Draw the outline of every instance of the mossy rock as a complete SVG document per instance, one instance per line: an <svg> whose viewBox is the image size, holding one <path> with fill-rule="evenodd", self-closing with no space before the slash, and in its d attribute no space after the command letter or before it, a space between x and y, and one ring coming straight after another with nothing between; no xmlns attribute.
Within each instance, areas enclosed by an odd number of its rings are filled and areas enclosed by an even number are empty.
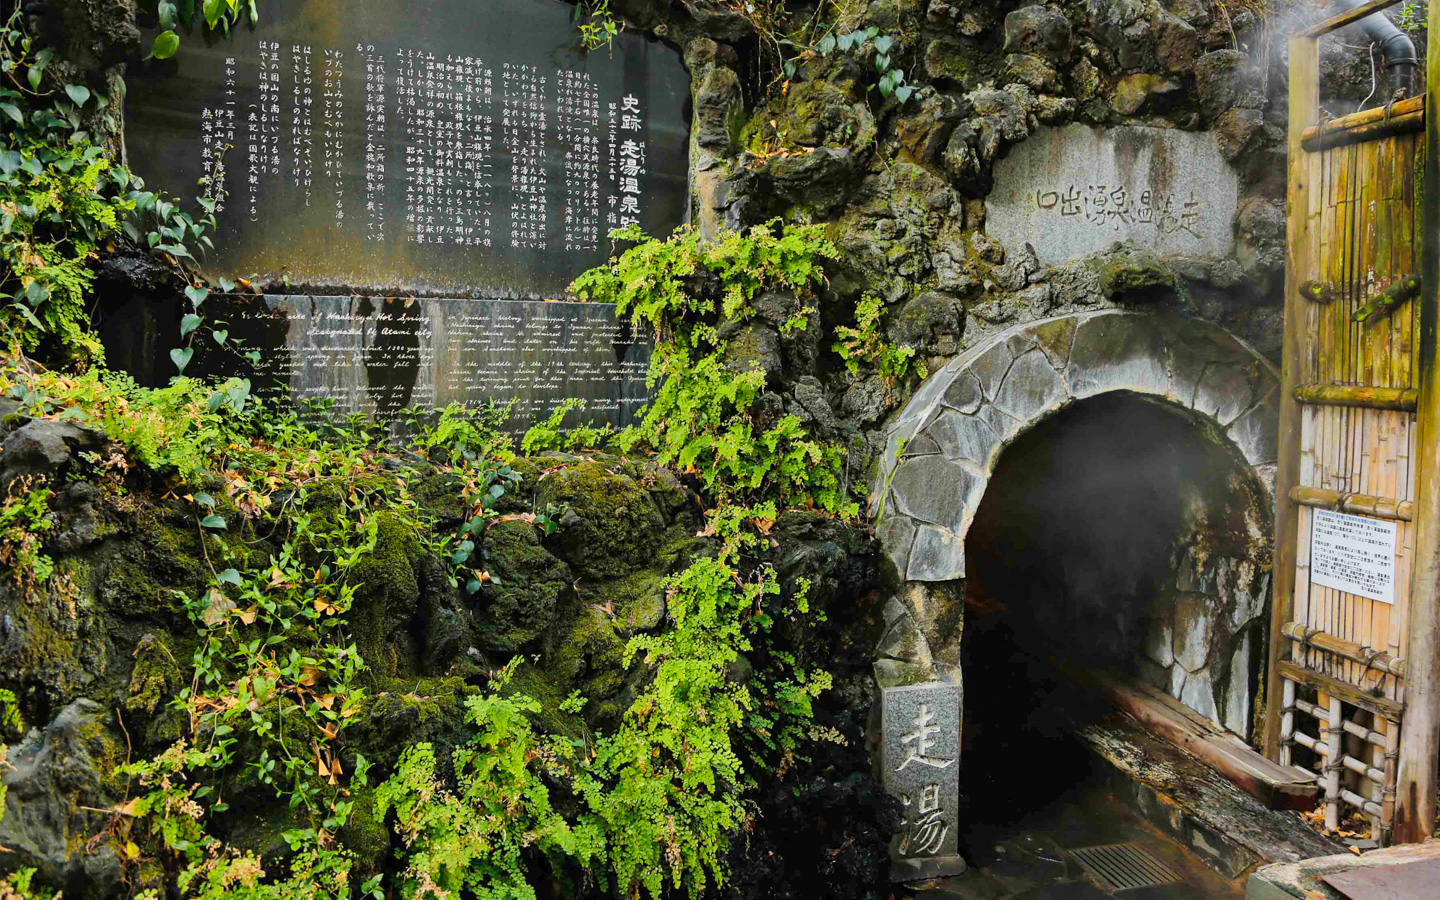
<svg viewBox="0 0 1440 900"><path fill-rule="evenodd" d="M947 80L967 90L995 77L1001 69L1000 55L992 49L988 49L978 41L962 38L941 38L931 42L926 48L923 63L925 71L931 78Z"/></svg>
<svg viewBox="0 0 1440 900"><path fill-rule="evenodd" d="M500 522L488 529L484 538L484 547L488 554L486 568L498 581L487 586L482 595L476 627L478 638L484 648L507 652L516 650L536 639L551 625L562 593L572 582L571 569L542 546L535 526L522 521Z"/></svg>
<svg viewBox="0 0 1440 900"><path fill-rule="evenodd" d="M405 747L424 741L446 745L455 745L468 737L469 731L465 713L465 698L481 691L457 675L433 678L407 679L387 679L368 700L361 716L356 717L343 733L347 746L363 754L382 771L393 768Z"/></svg>
<svg viewBox="0 0 1440 900"><path fill-rule="evenodd" d="M775 138L784 146L833 146L844 147L858 154L875 140L876 124L867 107L841 85L827 80L812 80L793 85L783 104L768 117L756 116L761 123L751 134L762 141L752 141L752 149L759 149L764 139Z"/></svg>
<svg viewBox="0 0 1440 900"><path fill-rule="evenodd" d="M163 639L148 633L140 641L133 654L135 660L123 704L129 724L140 730L148 744L155 745L169 744L182 736L185 722L180 711L169 704L185 683L173 653Z"/></svg>
<svg viewBox="0 0 1440 900"><path fill-rule="evenodd" d="M447 473L431 472L413 481L410 486L413 496L420 508L435 517L437 526L444 530L457 525L469 515L470 509L463 496L463 483L458 476Z"/></svg>
<svg viewBox="0 0 1440 900"><path fill-rule="evenodd" d="M647 566L653 561L657 548L665 539L666 522L646 488L616 460L601 458L566 467L549 475L541 482L540 493L542 502L568 505L570 514L558 536L562 556L578 576L590 579L613 579Z"/></svg>
<svg viewBox="0 0 1440 900"><path fill-rule="evenodd" d="M581 610L568 631L557 635L544 656L543 668L564 693L577 689L592 702L612 697L623 688L625 677L623 662L625 641L620 637L611 614L602 609L587 606Z"/></svg>
<svg viewBox="0 0 1440 900"><path fill-rule="evenodd" d="M353 853L355 857L354 864L350 877L356 884L362 882L383 869L390 853L390 831L375 811L374 788L352 789L353 806L348 823L336 833L341 845Z"/></svg>
<svg viewBox="0 0 1440 900"><path fill-rule="evenodd" d="M376 516L377 540L374 550L362 556L349 573L349 582L357 586L354 602L348 614L348 620L362 658L378 677L393 677L408 664L410 655L407 626L417 610L421 597L419 575L425 553L416 524L394 513L382 512Z"/></svg>
<svg viewBox="0 0 1440 900"><path fill-rule="evenodd" d="M241 852L252 852L258 856L267 872L282 872L294 854L287 839L283 837L284 832L310 827L309 818L303 810L290 808L288 803L274 797L273 792L263 787L239 795L232 799L232 808L225 814L223 838L228 846Z"/></svg>
<svg viewBox="0 0 1440 900"><path fill-rule="evenodd" d="M1141 303L1153 301L1173 294L1177 286L1176 274L1170 266L1150 252L1137 249L1129 249L1104 255L1091 260L1091 266L1097 275L1104 294L1118 302Z"/></svg>
<svg viewBox="0 0 1440 900"><path fill-rule="evenodd" d="M574 688L567 682L563 681L549 668L538 666L526 659L516 670L501 692L505 696L524 695L538 701L541 707L540 711L529 716L537 731L573 738L582 738L587 734L586 720L579 713L566 713L560 709L560 705Z"/></svg>

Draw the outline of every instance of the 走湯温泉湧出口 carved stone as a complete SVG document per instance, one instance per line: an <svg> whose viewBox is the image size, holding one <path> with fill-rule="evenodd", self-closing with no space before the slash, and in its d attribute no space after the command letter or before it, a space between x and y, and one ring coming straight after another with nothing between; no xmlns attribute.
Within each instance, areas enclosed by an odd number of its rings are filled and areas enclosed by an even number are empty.
<svg viewBox="0 0 1440 900"><path fill-rule="evenodd" d="M888 792L902 803L901 831L891 838L892 880L903 881L963 873L966 863L958 854L958 821L961 712L961 686L945 681L882 688L882 731L881 752L882 780Z"/></svg>
<svg viewBox="0 0 1440 900"><path fill-rule="evenodd" d="M127 74L126 139L131 166L154 187L185 198L199 191L219 206L215 248L201 263L206 276L310 288L310 295L266 303L295 316L324 297L327 310L355 295L370 297L382 320L395 297L448 298L434 327L449 328L462 318L489 320L491 310L461 315L463 301L561 299L573 277L607 259L613 229L635 223L651 234L667 234L686 219L689 80L676 49L632 33L618 36L611 47L586 53L566 7L546 0L495 0L483 16L461 0L427 3L423 17L396 0L361 5L338 17L316 0L275 0L257 25L188 42L173 59L148 61ZM538 345L475 344L475 333L437 335L428 357L406 332L364 335L364 321L354 325L364 347L338 346L323 324L300 318L283 329L282 343L261 343L264 381L297 389L301 396L330 396L342 409L382 413L402 402L506 400L522 382L520 413L542 413L572 395L597 402L589 418L624 425L634 405L633 342L622 341L575 372L560 372L557 361L577 359L575 349L534 332L549 314L517 313ZM614 370L614 383L600 389L593 366ZM210 324L234 331L236 325L206 308ZM555 387L579 379L590 386L573 395ZM492 371L502 362L523 367L509 374Z"/></svg>
<svg viewBox="0 0 1440 900"><path fill-rule="evenodd" d="M1239 198L1239 175L1223 156L1214 133L1130 125L1103 129L1078 124L1037 131L994 166L994 189L986 200L986 232L1010 249L1032 243L1041 263L1052 264L1106 250L1118 241L1164 254L1211 257L1226 257L1233 247L1233 222Z"/></svg>

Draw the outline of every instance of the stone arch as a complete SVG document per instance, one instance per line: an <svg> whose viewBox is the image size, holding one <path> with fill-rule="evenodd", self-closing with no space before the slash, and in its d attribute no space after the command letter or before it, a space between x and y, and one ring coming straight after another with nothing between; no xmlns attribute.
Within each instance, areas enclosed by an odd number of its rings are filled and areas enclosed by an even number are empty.
<svg viewBox="0 0 1440 900"><path fill-rule="evenodd" d="M1060 316L1010 328L967 350L929 378L888 428L880 470L870 496L882 547L902 582L948 582L965 579L965 537L1002 451L1024 431L1078 400L1118 391L1163 398L1215 427L1268 490L1273 490L1280 379L1274 366L1238 338L1206 320L1119 310L1102 310Z"/></svg>

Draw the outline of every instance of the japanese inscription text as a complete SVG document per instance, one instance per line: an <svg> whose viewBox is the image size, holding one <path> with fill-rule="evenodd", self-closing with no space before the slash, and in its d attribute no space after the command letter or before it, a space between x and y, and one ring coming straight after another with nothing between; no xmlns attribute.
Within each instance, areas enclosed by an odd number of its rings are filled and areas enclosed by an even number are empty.
<svg viewBox="0 0 1440 900"><path fill-rule="evenodd" d="M685 219L689 82L677 51L634 34L620 35L611 52L583 52L565 6L549 0L490 0L482 16L465 0L434 0L419 17L397 0L376 0L336 17L317 0L272 0L261 23L127 73L127 143L133 166L166 191L188 199L199 190L217 203L220 225L213 252L203 262L210 274L349 291L527 299L558 299L576 274L607 259L610 230L636 223L652 234L668 234Z"/></svg>
<svg viewBox="0 0 1440 900"><path fill-rule="evenodd" d="M953 856L956 852L960 710L959 685L940 682L883 689L884 760L883 776L887 788L902 803L904 822L892 849L901 858Z"/></svg>

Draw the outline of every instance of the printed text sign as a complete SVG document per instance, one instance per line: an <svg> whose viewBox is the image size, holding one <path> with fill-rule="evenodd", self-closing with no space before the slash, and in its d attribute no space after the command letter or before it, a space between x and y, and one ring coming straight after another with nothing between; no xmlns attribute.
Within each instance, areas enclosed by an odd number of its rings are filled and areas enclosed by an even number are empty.
<svg viewBox="0 0 1440 900"><path fill-rule="evenodd" d="M1390 604L1394 604L1396 523L1319 509L1312 513L1310 566L1312 582Z"/></svg>

